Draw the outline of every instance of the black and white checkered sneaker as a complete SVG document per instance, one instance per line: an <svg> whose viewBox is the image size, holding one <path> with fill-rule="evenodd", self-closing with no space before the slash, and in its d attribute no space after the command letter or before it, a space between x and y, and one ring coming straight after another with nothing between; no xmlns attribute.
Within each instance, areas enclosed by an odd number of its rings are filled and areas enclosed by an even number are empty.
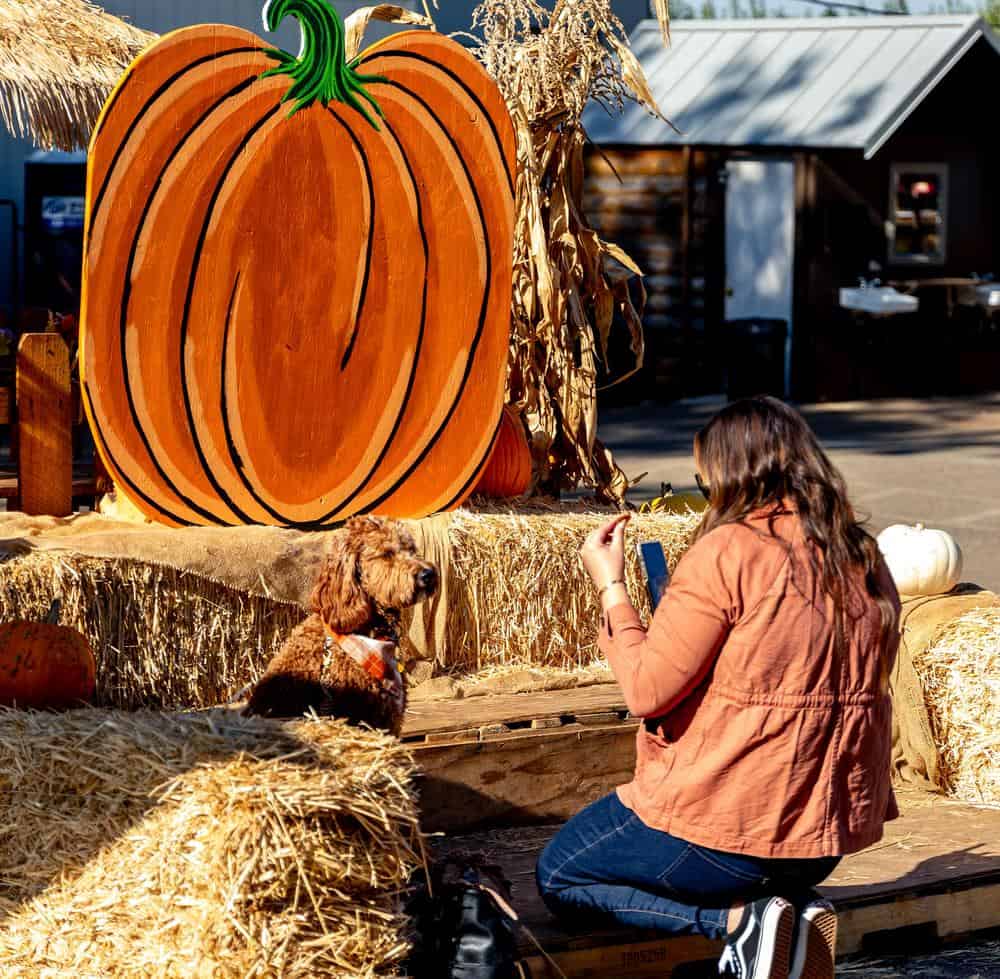
<svg viewBox="0 0 1000 979"><path fill-rule="evenodd" d="M725 949L719 963L719 974L736 979L788 979L792 941L796 918L795 909L790 903L779 897L768 897L745 905L740 922L727 938Z"/></svg>

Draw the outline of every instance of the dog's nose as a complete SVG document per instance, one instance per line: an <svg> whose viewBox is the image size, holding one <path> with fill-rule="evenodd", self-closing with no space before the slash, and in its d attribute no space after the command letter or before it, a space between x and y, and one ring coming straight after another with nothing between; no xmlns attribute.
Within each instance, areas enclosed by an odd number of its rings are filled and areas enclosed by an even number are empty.
<svg viewBox="0 0 1000 979"><path fill-rule="evenodd" d="M417 576L419 587L430 594L436 590L438 582L438 573L432 566L421 570Z"/></svg>

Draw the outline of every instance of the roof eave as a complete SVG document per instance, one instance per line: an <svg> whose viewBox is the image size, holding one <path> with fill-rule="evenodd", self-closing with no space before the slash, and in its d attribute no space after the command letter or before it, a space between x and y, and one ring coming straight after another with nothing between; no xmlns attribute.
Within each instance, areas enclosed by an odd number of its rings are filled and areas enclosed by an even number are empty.
<svg viewBox="0 0 1000 979"><path fill-rule="evenodd" d="M977 18L963 36L957 40L954 46L914 88L910 97L902 101L898 109L864 141L864 160L871 160L927 97L979 40L984 38L1000 56L1000 40L992 29L981 18Z"/></svg>

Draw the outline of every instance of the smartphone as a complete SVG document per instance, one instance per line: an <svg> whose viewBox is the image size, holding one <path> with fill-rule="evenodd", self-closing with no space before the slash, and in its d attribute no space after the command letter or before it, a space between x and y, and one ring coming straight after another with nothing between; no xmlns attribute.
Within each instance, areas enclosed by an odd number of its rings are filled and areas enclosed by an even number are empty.
<svg viewBox="0 0 1000 979"><path fill-rule="evenodd" d="M657 607L669 583L669 571L662 545L656 541L638 543L637 548L640 561L646 580L651 603L653 610Z"/></svg>

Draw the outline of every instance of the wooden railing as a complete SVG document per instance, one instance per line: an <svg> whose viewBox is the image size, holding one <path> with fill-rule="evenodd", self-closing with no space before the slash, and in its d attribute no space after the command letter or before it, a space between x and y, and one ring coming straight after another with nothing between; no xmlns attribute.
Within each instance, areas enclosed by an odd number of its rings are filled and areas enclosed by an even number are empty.
<svg viewBox="0 0 1000 979"><path fill-rule="evenodd" d="M73 428L81 423L78 400L74 399L68 349L58 333L24 333L17 349L14 385L0 386L0 425L10 427L10 475L0 479L0 498L7 499L7 510L20 510L31 515L67 516L74 511L74 501L81 500L94 505L104 482L98 472L74 473Z"/></svg>

